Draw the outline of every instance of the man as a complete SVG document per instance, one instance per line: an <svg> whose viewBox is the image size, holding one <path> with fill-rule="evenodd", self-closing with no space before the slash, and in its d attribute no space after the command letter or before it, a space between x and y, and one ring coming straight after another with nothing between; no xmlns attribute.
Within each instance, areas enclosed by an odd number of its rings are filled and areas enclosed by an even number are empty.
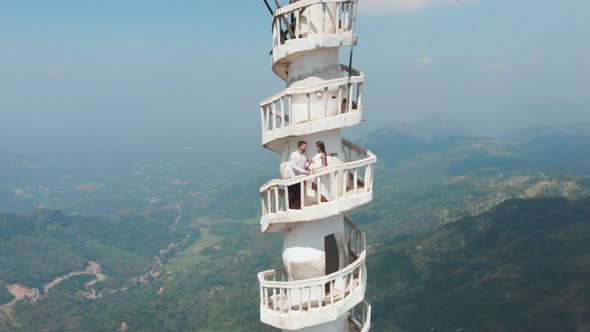
<svg viewBox="0 0 590 332"><path fill-rule="evenodd" d="M307 146L307 143L304 141L298 141L298 150L294 151L290 156L290 161L293 172L293 177L296 177L300 175L307 175L311 174L310 170L306 168L307 163L308 159L305 154ZM289 199L289 209L301 209L301 184L297 183L292 185L288 187Z"/></svg>

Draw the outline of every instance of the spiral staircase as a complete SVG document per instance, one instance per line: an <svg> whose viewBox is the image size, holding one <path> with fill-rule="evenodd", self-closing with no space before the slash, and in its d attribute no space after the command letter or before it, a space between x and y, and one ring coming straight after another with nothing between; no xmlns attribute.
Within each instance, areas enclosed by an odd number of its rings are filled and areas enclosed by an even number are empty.
<svg viewBox="0 0 590 332"><path fill-rule="evenodd" d="M283 232L285 236L282 258L285 268L260 272L258 276L260 287L260 315L263 323L288 331L370 331L371 306L364 300L367 278L365 262L367 253L365 234L345 213L370 202L373 196L373 175L377 158L373 153L342 138L341 128L357 125L362 121L364 74L339 62L339 48L356 46L355 24L358 0L299 0L277 9L273 16L273 33L272 70L288 85L285 90L261 102L262 143L264 147L281 155L280 171L281 178L270 181L260 188L262 210L261 225L262 232ZM297 149L299 141L308 141L308 158L315 154L315 142L322 140L326 146L328 166L316 169L309 175L291 176L289 155ZM300 204L294 208L289 193L295 185L298 189ZM330 199L323 199L320 188L325 188Z"/></svg>

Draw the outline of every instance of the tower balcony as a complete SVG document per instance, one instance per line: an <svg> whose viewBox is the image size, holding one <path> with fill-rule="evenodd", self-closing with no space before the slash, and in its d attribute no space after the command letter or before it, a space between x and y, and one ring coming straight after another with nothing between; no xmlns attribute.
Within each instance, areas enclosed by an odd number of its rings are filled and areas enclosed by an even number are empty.
<svg viewBox="0 0 590 332"><path fill-rule="evenodd" d="M287 80L287 69L291 56L298 56L299 53L320 48L342 47L353 46L356 42L356 38L353 34L355 23L357 0L308 0L306 1L298 1L280 8L275 13L273 19L273 46L272 57L273 71L283 79Z"/></svg>
<svg viewBox="0 0 590 332"><path fill-rule="evenodd" d="M348 324L348 332L367 332L370 330L371 322L371 308L370 304L366 301L362 301L362 302L349 311Z"/></svg>
<svg viewBox="0 0 590 332"><path fill-rule="evenodd" d="M261 228L263 232L287 231L293 223L306 222L338 215L354 209L371 201L373 196L373 179L374 169L377 159L373 153L343 139L342 146L347 162L320 168L309 175L302 175L288 179L276 179L269 182L260 188L262 207ZM294 186L298 186L300 195L297 199L301 205L294 207L291 201L294 197L289 197L289 190L294 190Z"/></svg>
<svg viewBox="0 0 590 332"><path fill-rule="evenodd" d="M295 136L301 136L323 131L361 124L362 118L362 106L363 88L365 77L362 73L354 69L349 70L347 66L341 65L345 77L326 81L321 83L303 87L288 88L280 93L261 102L262 144L267 148L280 153L285 140Z"/></svg>
<svg viewBox="0 0 590 332"><path fill-rule="evenodd" d="M364 232L347 217L344 218L349 231L347 237L349 256L349 265L341 270L328 275L311 279L291 281L285 269L264 271L259 273L261 317L262 322L277 328L287 330L295 330L326 323L336 320L348 311L349 315L349 329L361 326L360 331L367 331L364 327L370 320L366 314L360 321L359 316L354 314L355 307L363 301L367 279L365 263L366 255L366 244Z"/></svg>

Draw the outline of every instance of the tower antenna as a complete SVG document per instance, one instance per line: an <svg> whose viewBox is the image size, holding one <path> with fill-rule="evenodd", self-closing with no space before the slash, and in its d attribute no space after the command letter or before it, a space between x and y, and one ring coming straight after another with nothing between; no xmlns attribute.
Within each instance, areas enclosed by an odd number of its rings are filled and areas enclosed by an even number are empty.
<svg viewBox="0 0 590 332"><path fill-rule="evenodd" d="M267 0L263 0L268 10L271 15L274 15L274 13L271 6L270 5Z"/></svg>

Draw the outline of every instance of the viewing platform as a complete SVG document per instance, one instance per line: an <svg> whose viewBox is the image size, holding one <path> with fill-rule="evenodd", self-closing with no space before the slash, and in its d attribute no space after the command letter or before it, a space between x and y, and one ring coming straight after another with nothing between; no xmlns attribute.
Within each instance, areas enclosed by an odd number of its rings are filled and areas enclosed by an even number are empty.
<svg viewBox="0 0 590 332"><path fill-rule="evenodd" d="M349 70L347 66L341 65L343 73L343 78L326 81L322 83L303 87L289 88L261 102L262 143L264 147L274 151L280 153L286 139L298 136L360 124L362 120L362 100L365 77L361 72L355 69Z"/></svg>
<svg viewBox="0 0 590 332"><path fill-rule="evenodd" d="M307 0L298 1L280 8L275 13L273 19L273 36L272 67L274 72L286 81L288 76L287 71L288 65L293 58L307 51L322 48L345 47L355 45L357 37L353 34L355 22L357 0Z"/></svg>
<svg viewBox="0 0 590 332"><path fill-rule="evenodd" d="M261 317L262 322L280 329L294 330L333 321L348 311L354 310L353 308L363 301L366 286L367 276L365 264L366 254L366 244L364 232L349 218L345 216L345 221L347 229L347 241L349 265L334 273L324 276L306 280L290 281L286 270L282 269L259 272ZM349 319L354 317L354 328L361 326L361 332L367 323L366 314L364 321L359 321L356 316L349 315Z"/></svg>
<svg viewBox="0 0 590 332"><path fill-rule="evenodd" d="M260 188L262 209L261 228L263 232L287 231L291 223L305 222L333 216L352 210L371 201L373 196L373 179L374 169L377 159L373 153L343 139L342 146L347 162L320 168L309 175L302 175L288 179L278 179L272 180ZM288 187L294 185L300 186L301 204L300 209L294 209L290 207ZM312 190L312 182L318 188L322 188L322 180L327 182L323 185L329 192L329 200L322 202L321 190Z"/></svg>
<svg viewBox="0 0 590 332"><path fill-rule="evenodd" d="M370 330L371 322L371 308L370 304L366 301L362 301L362 302L349 311L348 326L348 332L366 332Z"/></svg>

